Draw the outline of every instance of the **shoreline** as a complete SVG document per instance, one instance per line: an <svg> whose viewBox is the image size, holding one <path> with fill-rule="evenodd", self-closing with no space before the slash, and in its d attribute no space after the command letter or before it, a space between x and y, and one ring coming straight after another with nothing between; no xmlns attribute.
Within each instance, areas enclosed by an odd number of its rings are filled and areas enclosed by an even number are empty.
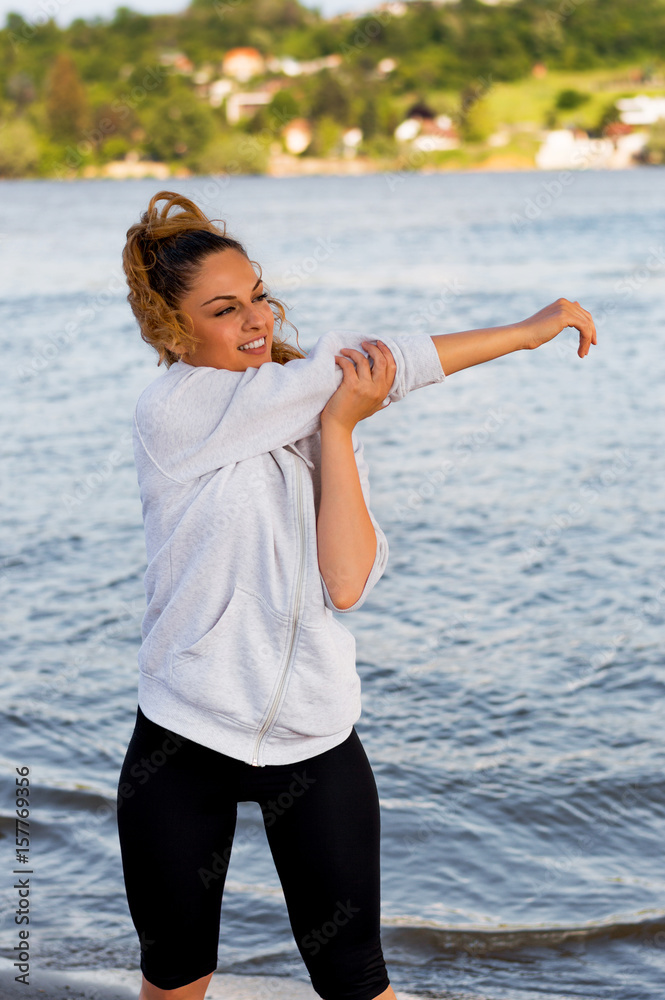
<svg viewBox="0 0 665 1000"><path fill-rule="evenodd" d="M373 176L400 177L435 174L528 172L545 175L561 172L564 168L543 169L521 158L497 155L480 162L467 165L453 164L449 166L429 166L417 168L382 167L372 162L370 166L358 163L350 167L354 161L332 160L315 160L299 161L303 166L269 170L261 173L239 172L228 173L224 172L200 173L181 169L170 172L152 168L150 163L140 170L108 171L103 167L88 167L82 173L63 176L46 176L0 177L0 183L28 181L61 181L66 182L96 180L136 180L149 179L166 181L207 177L263 177L293 179L299 177L328 176ZM576 174L592 170L610 173L625 172L658 165L635 163L618 167L593 167L565 168Z"/></svg>
<svg viewBox="0 0 665 1000"><path fill-rule="evenodd" d="M66 991L67 1000L137 1000L141 983L141 972L117 968L60 970L32 966L30 972L30 983L26 985L14 981L15 972L11 960L0 957L0 1000L63 1000ZM215 972L206 994L206 1000L321 1000L308 982L285 977L229 974ZM410 994L395 990L398 1000L418 1000Z"/></svg>

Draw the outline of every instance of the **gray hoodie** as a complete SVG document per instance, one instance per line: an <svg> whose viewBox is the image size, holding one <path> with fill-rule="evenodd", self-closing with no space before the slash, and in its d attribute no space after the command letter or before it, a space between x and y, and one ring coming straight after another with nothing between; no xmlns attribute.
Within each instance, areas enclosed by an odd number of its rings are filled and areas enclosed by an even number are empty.
<svg viewBox="0 0 665 1000"><path fill-rule="evenodd" d="M360 680L355 667L355 638L332 613L358 609L383 573L389 556L386 537L370 511L377 538L376 558L360 597L351 608L336 609L318 567L316 523L320 494L320 412L343 378L334 356L343 347L360 348L364 335L343 329L322 335L306 357L281 365L272 361L239 372L177 362L141 391L134 413L133 441L145 532L147 567L144 578L147 605L140 630L138 703L148 719L214 750L256 766L297 762L342 743L361 714ZM396 359L396 375L387 400L399 401L411 390L445 379L434 343L428 334L382 338ZM364 498L369 511L369 479L362 444L354 431L352 437Z"/></svg>

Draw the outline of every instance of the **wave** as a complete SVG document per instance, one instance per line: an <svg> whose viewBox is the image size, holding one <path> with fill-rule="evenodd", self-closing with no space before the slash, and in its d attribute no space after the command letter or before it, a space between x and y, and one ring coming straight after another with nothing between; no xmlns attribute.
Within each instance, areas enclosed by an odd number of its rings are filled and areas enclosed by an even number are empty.
<svg viewBox="0 0 665 1000"><path fill-rule="evenodd" d="M446 952L464 951L470 954L486 956L522 950L534 947L555 949L565 944L601 944L609 940L639 938L642 944L646 938L657 939L656 943L665 945L665 911L659 911L648 916L629 918L621 920L594 921L577 925L540 927L518 926L494 927L450 927L428 922L420 922L400 917L381 919L383 944L390 950L400 950L413 957L431 958Z"/></svg>

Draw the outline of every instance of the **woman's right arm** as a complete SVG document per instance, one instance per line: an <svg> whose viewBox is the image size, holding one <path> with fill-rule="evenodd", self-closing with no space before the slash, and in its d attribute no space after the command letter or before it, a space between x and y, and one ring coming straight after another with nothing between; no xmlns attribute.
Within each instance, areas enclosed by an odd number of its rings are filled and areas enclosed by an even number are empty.
<svg viewBox="0 0 665 1000"><path fill-rule="evenodd" d="M591 344L597 344L595 325L590 313L582 308L578 303L561 298L526 320L510 325L432 336L443 371L448 375L468 367L474 366L518 350L533 349L549 341L567 327L575 327L580 333L578 354L581 358L587 355Z"/></svg>
<svg viewBox="0 0 665 1000"><path fill-rule="evenodd" d="M306 358L292 360L284 365L271 362L240 372L197 366L179 377L170 378L168 373L154 380L140 396L136 409L136 426L144 447L155 464L168 476L180 482L186 482L219 468L262 454L310 435L320 429L321 412L342 381L342 372L334 360L342 347L359 348L364 338L359 334L344 330L329 332L319 339ZM395 378L386 399L400 401L410 390L445 379L432 339L426 333L407 336L382 338L395 358Z"/></svg>

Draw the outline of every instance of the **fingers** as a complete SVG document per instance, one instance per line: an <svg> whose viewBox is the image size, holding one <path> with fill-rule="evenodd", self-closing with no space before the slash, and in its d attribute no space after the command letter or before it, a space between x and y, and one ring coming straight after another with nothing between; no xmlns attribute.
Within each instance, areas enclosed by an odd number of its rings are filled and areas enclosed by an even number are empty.
<svg viewBox="0 0 665 1000"><path fill-rule="evenodd" d="M379 340L377 340L375 345L368 341L362 343L369 349L380 352L380 355L385 359L388 369L393 371L393 377L397 367L392 353L385 343Z"/></svg>
<svg viewBox="0 0 665 1000"><path fill-rule="evenodd" d="M386 345L380 341L374 343L370 341L363 341L362 345L369 354L373 361L373 367L369 367L369 359L360 350L349 348L340 349L347 354L353 355L353 360L358 366L358 375L369 376L373 378L378 374L382 376L391 373L391 382L397 369L392 353Z"/></svg>
<svg viewBox="0 0 665 1000"><path fill-rule="evenodd" d="M357 379L357 372L353 360L342 355L335 355L335 362L341 367L343 374L343 381L347 381L353 374ZM340 362L345 362L345 364L341 364Z"/></svg>
<svg viewBox="0 0 665 1000"><path fill-rule="evenodd" d="M344 356L349 355L354 355L350 358L345 358L353 364L354 363L359 376L362 370L364 374L369 375L370 371L368 358L360 351L356 349L346 348L342 348L340 352L344 352Z"/></svg>
<svg viewBox="0 0 665 1000"><path fill-rule="evenodd" d="M568 300L562 300L570 309L573 314L573 318L569 324L579 331L580 335L579 345L577 353L580 358L585 357L589 352L591 344L597 345L597 333L594 321L590 312L582 307L578 301L570 303Z"/></svg>

